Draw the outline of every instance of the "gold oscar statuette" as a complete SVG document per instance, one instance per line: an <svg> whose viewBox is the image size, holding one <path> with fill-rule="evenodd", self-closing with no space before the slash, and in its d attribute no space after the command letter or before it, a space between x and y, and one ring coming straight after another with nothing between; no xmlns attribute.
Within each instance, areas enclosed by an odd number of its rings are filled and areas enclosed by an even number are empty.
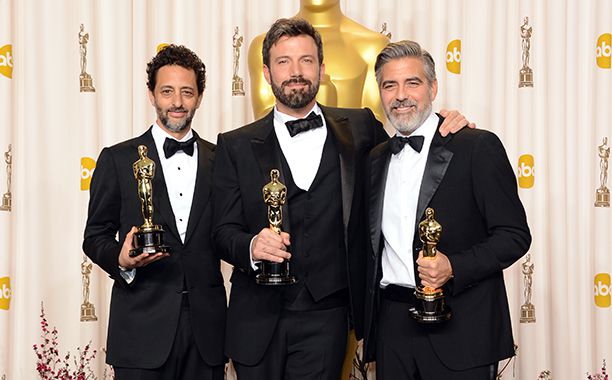
<svg viewBox="0 0 612 380"><path fill-rule="evenodd" d="M525 17L523 23L520 28L521 35L522 41L522 67L519 72L519 87L533 87L533 72L529 65L531 40L532 32L532 27L528 25L529 20L528 17Z"/></svg>
<svg viewBox="0 0 612 380"><path fill-rule="evenodd" d="M282 206L285 205L287 196L287 187L279 181L279 171L273 168L270 173L271 181L263 187L262 191L264 203L267 207L267 212L269 228L278 234L281 234L282 218ZM263 260L260 265L260 272L256 277L256 283L262 285L286 285L295 283L297 279L289 273L289 261L285 260L281 263L272 262Z"/></svg>
<svg viewBox="0 0 612 380"><path fill-rule="evenodd" d="M232 96L245 96L244 87L244 82L242 78L238 75L240 54L240 49L243 43L243 36L239 36L239 29L237 25L234 30L233 41L233 66L232 89Z"/></svg>
<svg viewBox="0 0 612 380"><path fill-rule="evenodd" d="M83 303L81 304L80 321L83 322L93 321L97 321L98 319L95 313L95 308L93 304L89 301L90 291L90 275L92 271L92 263L88 262L87 258L85 255L81 264L82 281L83 293Z"/></svg>
<svg viewBox="0 0 612 380"><path fill-rule="evenodd" d="M3 194L2 201L0 208L1 211L11 211L12 202L11 187L12 165L12 147L9 143L8 150L4 154L5 161L6 165L7 179L7 192Z"/></svg>
<svg viewBox="0 0 612 380"><path fill-rule="evenodd" d="M90 74L86 73L87 59L87 44L89 40L89 34L84 31L84 25L80 23L80 30L78 36L80 48L80 66L81 70L79 78L80 80L80 92L95 92L95 88L93 86L93 80Z"/></svg>
<svg viewBox="0 0 612 380"><path fill-rule="evenodd" d="M532 323L536 322L535 311L535 306L531 303L532 289L532 277L534 269L534 265L530 258L530 254L527 254L525 262L523 262L522 266L522 270L524 282L524 291L525 303L521 307L521 312L520 323Z"/></svg>
<svg viewBox="0 0 612 380"><path fill-rule="evenodd" d="M600 187L596 191L596 200L594 205L597 207L610 207L610 192L606 185L608 176L608 163L610 152L610 148L607 144L607 137L604 137L602 145L598 146L598 152L600 159Z"/></svg>
<svg viewBox="0 0 612 380"><path fill-rule="evenodd" d="M424 323L439 323L450 319L452 314L450 309L445 303L445 297L442 288L433 288L419 285L414 293L417 301L414 307L410 310L410 314L416 321ZM434 218L434 209L429 207L425 210L425 220L419 223L418 230L420 239L423 243L423 256L426 258L435 259L437 252L437 245L440 239L442 231L442 227Z"/></svg>
<svg viewBox="0 0 612 380"><path fill-rule="evenodd" d="M164 232L161 226L153 223L153 216L154 212L153 205L153 179L155 175L155 162L147 157L148 149L145 145L139 145L138 148L139 159L133 165L133 171L137 184L138 194L141 204L141 209L144 222L133 236L133 242L134 248L130 252L130 256L134 257L143 253L152 254L160 252L165 253L170 253L170 247L164 244L163 234Z"/></svg>

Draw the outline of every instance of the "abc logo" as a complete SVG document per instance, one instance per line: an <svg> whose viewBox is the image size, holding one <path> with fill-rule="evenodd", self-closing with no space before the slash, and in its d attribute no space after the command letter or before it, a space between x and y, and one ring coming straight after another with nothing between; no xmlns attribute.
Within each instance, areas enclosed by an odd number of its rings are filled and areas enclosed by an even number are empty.
<svg viewBox="0 0 612 380"><path fill-rule="evenodd" d="M0 48L0 74L12 79L13 64L12 49L12 45L5 45Z"/></svg>
<svg viewBox="0 0 612 380"><path fill-rule="evenodd" d="M448 71L455 74L460 74L461 70L461 40L457 39L450 42L447 47L446 56L446 66Z"/></svg>
<svg viewBox="0 0 612 380"><path fill-rule="evenodd" d="M84 191L89 190L92 176L96 165L96 163L94 159L87 157L81 157L81 183L80 188Z"/></svg>
<svg viewBox="0 0 612 380"><path fill-rule="evenodd" d="M534 183L534 156L527 154L519 156L518 171L518 183L521 188L529 188L533 187Z"/></svg>
<svg viewBox="0 0 612 380"><path fill-rule="evenodd" d="M610 284L611 284L610 277L610 273L600 273L595 276L594 281L594 296L595 304L600 307L605 308L610 307L611 303Z"/></svg>
<svg viewBox="0 0 612 380"><path fill-rule="evenodd" d="M10 285L10 278L8 277L2 277L4 278L0 278L0 309L7 310L9 309L10 305L10 301L12 294L12 293Z"/></svg>
<svg viewBox="0 0 612 380"><path fill-rule="evenodd" d="M612 47L611 49L612 41L612 34L607 33L599 36L597 41L596 52L596 56L597 66L601 68L607 69L611 69L611 65Z"/></svg>

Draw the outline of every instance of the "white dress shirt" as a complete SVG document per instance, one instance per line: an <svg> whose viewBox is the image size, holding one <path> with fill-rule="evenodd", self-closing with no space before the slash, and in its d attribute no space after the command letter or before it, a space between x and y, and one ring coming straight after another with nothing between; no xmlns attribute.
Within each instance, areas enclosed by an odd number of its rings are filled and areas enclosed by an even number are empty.
<svg viewBox="0 0 612 380"><path fill-rule="evenodd" d="M303 132L291 137L285 124L285 122L298 119L289 115L282 113L275 107L274 112L274 129L282 151L291 171L292 176L295 183L300 189L308 191L313 182L320 165L324 144L327 136L327 130L325 121L320 108L316 102L313 108L308 114L313 111L323 119L323 126L318 128Z"/></svg>
<svg viewBox="0 0 612 380"><path fill-rule="evenodd" d="M420 189L431 142L436 131L439 119L435 113L431 113L425 121L411 136L424 135L424 143L420 153L416 152L410 145L406 144L401 152L390 157L384 195L382 222L381 228L384 239L384 247L382 253L382 278L379 285L383 288L390 284L414 288L416 283L414 270L413 241L415 230L417 206Z"/></svg>
<svg viewBox="0 0 612 380"><path fill-rule="evenodd" d="M194 151L191 157L181 150L177 151L174 155L169 158L165 157L163 146L166 138L173 138L154 122L152 129L152 133L158 153L161 167L163 169L163 173L169 198L175 218L177 229L182 242L184 243L195 186L198 164L198 149L197 142L194 143ZM190 129L186 135L179 141L183 142L193 137L193 131Z"/></svg>
<svg viewBox="0 0 612 380"><path fill-rule="evenodd" d="M181 150L176 152L172 157L166 159L163 148L164 142L166 138L175 139L162 129L157 123L153 123L151 131L159 157L159 161L156 165L161 165L169 198L175 219L177 228L181 241L184 243L195 186L198 162L198 149L197 142L194 143L194 151L192 156L188 155ZM120 274L128 284L134 280L136 273L136 269L126 270L120 266L121 271ZM185 141L194 136L191 128L186 135L180 141ZM156 175L158 175L159 166L156 166ZM154 189L154 191L160 191L160 189Z"/></svg>

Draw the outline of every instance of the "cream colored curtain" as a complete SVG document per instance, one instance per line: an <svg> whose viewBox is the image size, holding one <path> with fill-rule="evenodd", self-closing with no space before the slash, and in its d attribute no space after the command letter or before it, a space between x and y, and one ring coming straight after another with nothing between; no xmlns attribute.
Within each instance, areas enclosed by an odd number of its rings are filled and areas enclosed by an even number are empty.
<svg viewBox="0 0 612 380"><path fill-rule="evenodd" d="M111 281L95 265L89 275L82 275L82 236L88 200L87 183L100 149L144 132L156 117L147 99L145 66L161 43L180 43L192 48L207 63L207 89L193 126L205 139L215 142L217 133L230 130L253 120L246 63L248 43L279 17L290 17L300 9L299 0L156 0L0 0L0 158L12 145L12 211L0 211L0 379L37 379L36 358L32 345L41 343L40 313L42 302L50 327L57 327L60 354L88 344L98 351L104 348ZM437 64L439 92L434 109L457 108L480 128L492 130L500 136L521 183L520 195L526 208L533 237L531 260L534 266L531 299L535 307L536 323L519 323L524 298L523 259L505 272L518 351L516 359L503 374L503 379L536 379L547 369L554 379L580 379L601 369L602 359L612 359L612 309L610 305L610 274L612 270L611 208L594 206L596 189L600 187L600 160L597 149L605 137L612 138L612 71L610 67L610 34L612 30L612 3L608 0L539 0L501 1L479 0L340 0L343 13L376 32L386 23L392 40L415 39L431 52ZM533 87L518 87L522 58L521 26L526 16L532 29L529 66L533 71ZM233 54L232 40L235 26L244 38L238 72L243 79L247 96L232 96ZM86 72L91 75L95 92L80 92L79 24L88 35ZM88 300L95 306L96 321L80 322L85 278L90 279ZM101 351L90 366L99 379L110 377ZM8 192L6 160L0 159L0 196Z"/></svg>

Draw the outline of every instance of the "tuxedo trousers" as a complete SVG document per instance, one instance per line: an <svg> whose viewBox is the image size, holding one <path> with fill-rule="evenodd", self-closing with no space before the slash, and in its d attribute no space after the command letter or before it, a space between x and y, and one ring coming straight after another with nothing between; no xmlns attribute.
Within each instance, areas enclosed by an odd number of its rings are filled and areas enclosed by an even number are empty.
<svg viewBox="0 0 612 380"><path fill-rule="evenodd" d="M223 380L224 376L224 365L212 366L208 365L202 358L199 352L194 339L190 318L188 297L184 294L183 298L177 331L174 342L167 360L161 367L152 369L130 368L114 367L115 380ZM135 356L140 353L134 353Z"/></svg>
<svg viewBox="0 0 612 380"><path fill-rule="evenodd" d="M376 346L376 380L383 380L478 380L495 380L497 373L498 362L462 371L454 371L445 366L434 351L427 333L428 325L418 322L411 318L409 310L414 304L413 290L404 288L408 294L400 300L396 297L385 296L385 290L381 290L381 299L378 323L378 330Z"/></svg>
<svg viewBox="0 0 612 380"><path fill-rule="evenodd" d="M299 311L283 310L271 341L261 361L255 365L249 367L233 360L238 380L338 380L341 376L343 362L346 350L348 331L348 306L341 306L328 309L318 310Z"/></svg>

